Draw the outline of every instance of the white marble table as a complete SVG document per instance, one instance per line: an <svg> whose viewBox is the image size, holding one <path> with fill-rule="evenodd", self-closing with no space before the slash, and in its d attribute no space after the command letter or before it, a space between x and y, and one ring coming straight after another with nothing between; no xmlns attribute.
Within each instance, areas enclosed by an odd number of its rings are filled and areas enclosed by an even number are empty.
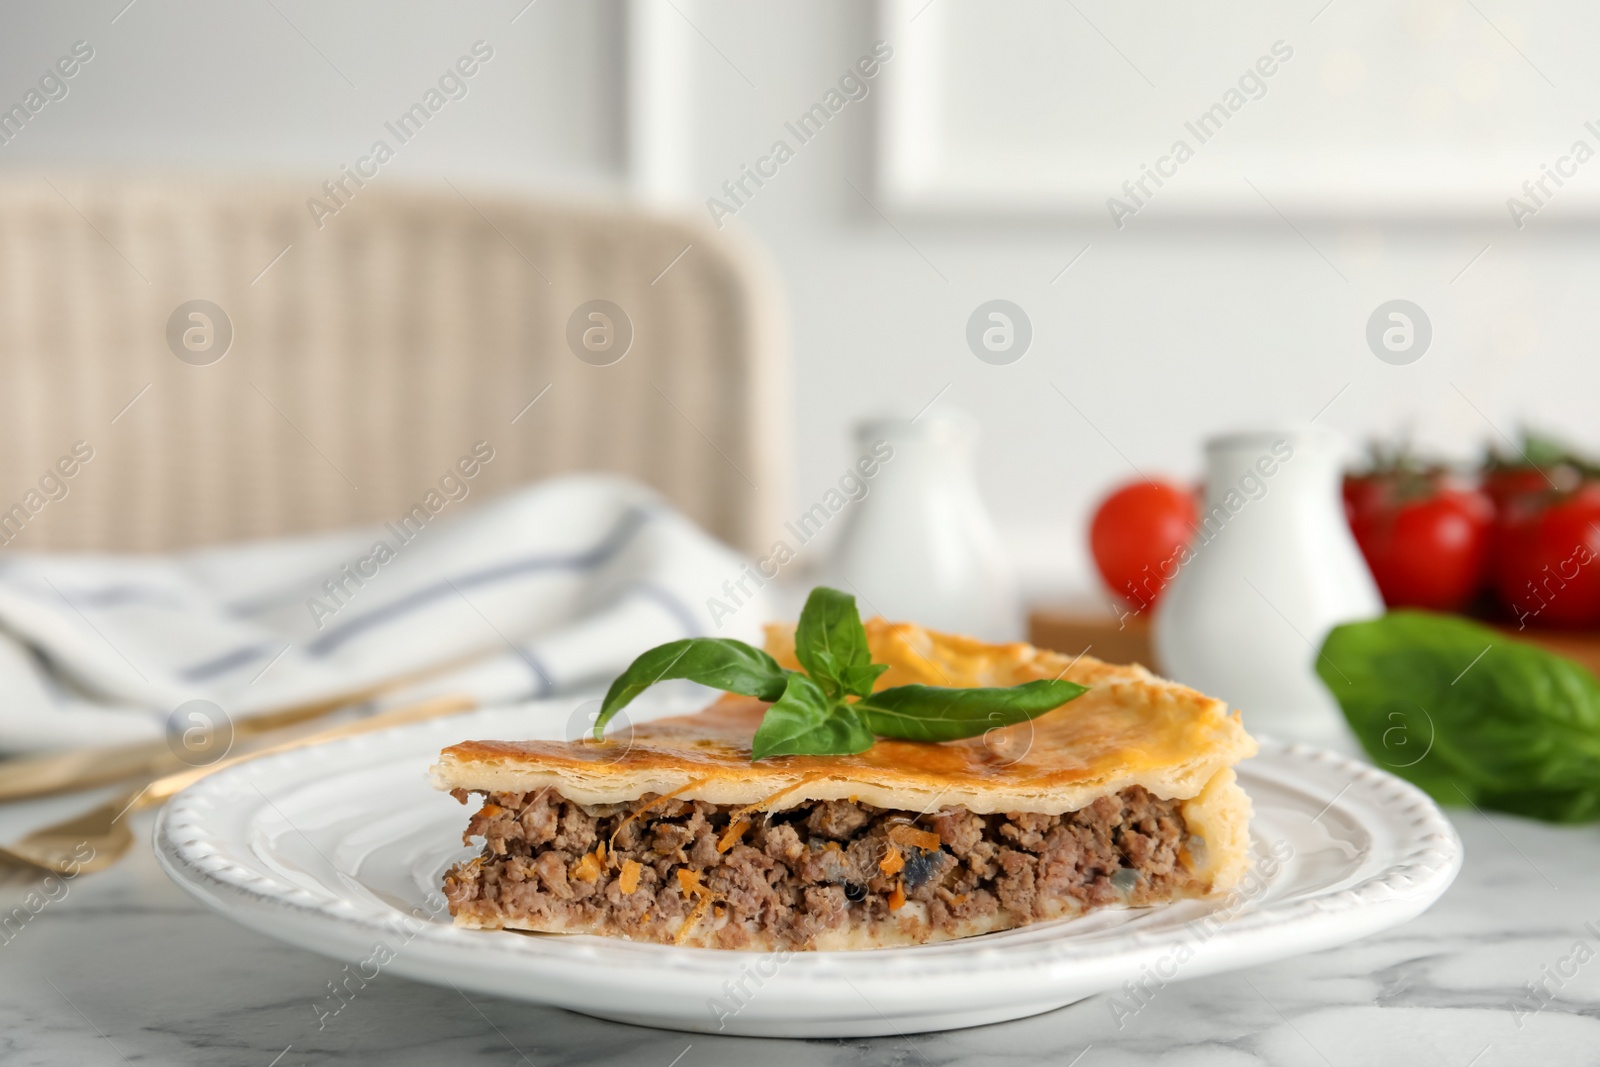
<svg viewBox="0 0 1600 1067"><path fill-rule="evenodd" d="M1222 1065L1271 1064L1490 1067L1500 1063L1600 1063L1600 934L1600 868L1600 828L1559 828L1471 812L1453 814L1468 853L1459 881L1429 913L1403 928L1338 949L1255 969L1170 985L1120 1030L1103 996L1022 1022L959 1032L866 1040L759 1041L632 1028L551 1009L380 977L320 1029L314 1006L339 968L333 961L247 931L203 909L166 880L150 853L148 814L137 825L146 840L119 868L72 882L66 894L0 940L0 1065L218 1064L269 1067L333 1064L616 1064L631 1067L698 1067L706 1065L1025 1063ZM21 900L29 886L17 879L0 886L0 918ZM1549 993L1539 1011L1523 984L1542 981ZM14 810L0 812L0 832L10 835L18 821Z"/></svg>

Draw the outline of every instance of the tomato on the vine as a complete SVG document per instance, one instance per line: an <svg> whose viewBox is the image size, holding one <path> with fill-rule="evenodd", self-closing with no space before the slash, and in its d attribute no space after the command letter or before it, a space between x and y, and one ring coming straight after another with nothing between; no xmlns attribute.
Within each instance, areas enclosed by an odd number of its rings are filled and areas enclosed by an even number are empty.
<svg viewBox="0 0 1600 1067"><path fill-rule="evenodd" d="M1600 484L1587 481L1571 492L1525 493L1510 500L1496 524L1493 567L1495 587L1504 605L1513 612L1519 626L1586 627L1600 625Z"/></svg>
<svg viewBox="0 0 1600 1067"><path fill-rule="evenodd" d="M1393 470L1345 478L1344 498L1351 529L1387 605L1454 611L1465 607L1484 585L1489 560L1494 516L1493 504L1484 493L1456 484L1440 472Z"/></svg>
<svg viewBox="0 0 1600 1067"><path fill-rule="evenodd" d="M1482 467L1482 488L1493 501L1497 509L1503 512L1520 499L1529 495L1570 492L1597 473L1593 463L1566 443L1548 434L1524 430L1519 444L1511 451L1488 451Z"/></svg>
<svg viewBox="0 0 1600 1067"><path fill-rule="evenodd" d="M1483 476L1482 489L1493 502L1497 510L1505 510L1521 498L1548 492L1563 484L1568 488L1573 487L1573 483L1567 479L1562 471L1551 471L1531 466L1497 468L1486 471Z"/></svg>

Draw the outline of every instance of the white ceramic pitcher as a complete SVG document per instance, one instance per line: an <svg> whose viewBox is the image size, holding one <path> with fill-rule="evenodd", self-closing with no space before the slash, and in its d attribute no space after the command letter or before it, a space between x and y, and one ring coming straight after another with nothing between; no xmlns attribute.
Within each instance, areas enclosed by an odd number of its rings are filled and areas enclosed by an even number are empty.
<svg viewBox="0 0 1600 1067"><path fill-rule="evenodd" d="M1314 672L1321 643L1335 624L1381 615L1382 599L1348 528L1340 493L1343 440L1331 431L1308 429L1223 436L1207 442L1208 475L1205 510L1188 556L1157 607L1153 635L1157 657L1165 674L1241 709L1248 729L1347 749L1349 736L1336 703Z"/></svg>
<svg viewBox="0 0 1600 1067"><path fill-rule="evenodd" d="M1015 581L998 536L979 494L975 463L976 421L962 412L930 412L915 420L888 418L865 421L856 427L859 453L867 455L875 441L888 441L894 450L863 501L853 507L826 576L844 592L857 592L863 616L879 612L889 619L914 621L933 629L971 635L993 641L1017 640L1023 625Z"/></svg>

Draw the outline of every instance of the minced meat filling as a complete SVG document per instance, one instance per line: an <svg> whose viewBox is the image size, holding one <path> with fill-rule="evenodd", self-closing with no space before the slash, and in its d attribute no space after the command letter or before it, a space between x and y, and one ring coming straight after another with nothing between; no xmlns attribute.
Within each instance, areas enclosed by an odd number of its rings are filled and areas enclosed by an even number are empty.
<svg viewBox="0 0 1600 1067"><path fill-rule="evenodd" d="M649 796L627 805L578 805L548 789L530 793L492 793L471 820L463 840L485 839L482 857L452 867L444 881L451 909L492 927L509 923L579 929L669 943L691 933L724 948L745 948L759 932L759 942L804 949L831 928L894 919L908 900L922 904L933 936L948 936L971 919L1002 928L1115 902L1138 904L1167 899L1194 881L1179 857L1187 836L1178 801L1160 800L1138 786L1063 816L1023 813L980 815L955 807L928 814L886 809L846 800L815 802L776 812L741 815L730 806Z"/></svg>

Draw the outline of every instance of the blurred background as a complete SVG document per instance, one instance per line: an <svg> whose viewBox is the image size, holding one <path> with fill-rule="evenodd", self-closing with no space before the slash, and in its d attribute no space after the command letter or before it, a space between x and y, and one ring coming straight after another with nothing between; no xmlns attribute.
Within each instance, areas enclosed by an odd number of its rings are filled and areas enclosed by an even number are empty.
<svg viewBox="0 0 1600 1067"><path fill-rule="evenodd" d="M12 195L56 202L83 176L278 183L283 233L237 263L239 289L285 245L293 246L256 286L291 283L371 196L419 187L511 201L633 205L686 217L745 248L772 291L774 388L762 417L781 453L764 520L771 528L816 502L855 458L850 427L862 417L955 405L979 420L981 490L1028 596L1093 587L1084 529L1099 494L1138 473L1199 477L1201 440L1218 430L1312 420L1356 438L1405 430L1440 450L1472 455L1529 419L1582 443L1600 444L1588 413L1596 373L1587 303L1600 263L1588 235L1599 186L1583 166L1519 221L1506 203L1582 138L1590 142L1585 24L1600 17L1582 5L1312 2L1160 10L1107 3L886 3L569 2L321 4L73 1L10 9L0 47L8 106L83 40L94 55L0 150ZM385 129L481 40L494 55L321 231L304 203L389 135ZM1397 297L1425 308L1434 336L1424 359L1401 367L1375 359L1364 337L1369 314ZM991 299L1014 301L1032 323L1031 347L1006 366L979 361L965 340L969 316ZM177 373L156 322L121 336L118 404L160 373ZM804 143L788 129L883 41L893 52L863 90ZM99 221L130 261L85 227L82 270L161 273L135 235ZM1244 105L1204 144L1186 129L1276 48L1291 57L1243 88ZM17 322L19 300L71 301L28 290L14 216L1 313ZM724 189L781 141L794 152L738 206ZM1196 150L1163 185L1123 191L1182 138ZM518 369L519 404L554 376L535 366ZM230 360L256 359L262 346L241 330ZM190 276L171 297L219 299ZM87 480L122 477L111 449ZM178 418L153 389L146 418ZM307 478L332 477L302 448ZM1116 219L1109 197L1138 209Z"/></svg>
<svg viewBox="0 0 1600 1067"><path fill-rule="evenodd" d="M89 1062L67 1040L275 1063L459 1060L430 1043L448 1005L469 1056L491 1015L407 982L378 985L332 1038L309 1026L335 965L217 921L158 874L148 809L236 758L452 715L396 774L418 790L437 737L590 737L606 686L644 650L692 635L759 641L818 582L855 594L862 613L1155 669L1239 709L1250 732L1356 751L1448 804L1473 860L1428 926L1234 986L1186 982L1124 1036L1099 997L1058 1017L1058 1061L1078 1063L1080 1041L1155 1056L1213 1040L1280 1062L1471 1060L1513 1039L1571 1042L1600 1000L1545 983L1596 929L1587 836L1483 811L1584 823L1600 806L1600 439L1594 293L1600 289L1600 6L1569 0L1236 0L1213 4L944 0L55 0L0 5L0 927L0 1003L36 1013L8 1029L37 1062ZM1395 835L1335 810L1344 788L1295 781L1309 869L1410 841L1421 796L1382 809L1413 828ZM536 1058L559 1046L560 1018L503 1000L491 1010ZM579 1060L634 1052L610 1030L573 1029ZM49 876L82 899L48 912L31 887ZM640 719L705 698L693 689L631 706ZM215 821L274 820L248 796ZM1307 1031L1341 1053L1299 1061ZM639 1062L683 1060L673 1035ZM1458 851L1427 851L1448 881ZM314 795L368 795L330 778ZM457 805L430 793L451 832ZM1259 820L1258 846L1288 822ZM841 1058L813 1041L795 1055Z"/></svg>

